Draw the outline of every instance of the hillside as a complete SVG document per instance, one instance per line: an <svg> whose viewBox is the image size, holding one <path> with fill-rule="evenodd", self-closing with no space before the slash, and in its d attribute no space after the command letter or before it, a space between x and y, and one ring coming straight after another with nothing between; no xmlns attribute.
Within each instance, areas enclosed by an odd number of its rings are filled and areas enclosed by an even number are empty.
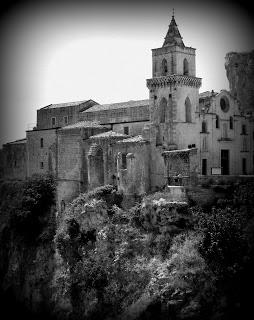
<svg viewBox="0 0 254 320"><path fill-rule="evenodd" d="M100 187L89 193L82 194L67 207L64 212L56 216L53 202L54 184L51 178L43 179L38 177L19 185L1 185L1 227L0 234L1 248L0 253L1 293L5 306L3 310L8 311L8 318L26 313L27 318L82 319L131 319L135 320L152 319L231 319L247 318L243 315L251 310L251 296L247 293L253 284L253 252L254 246L253 183L233 183L229 185L195 187L188 191L188 204L172 203L165 191L154 193L137 200L136 204L128 210L122 207L122 196L111 186ZM17 307L12 309L15 297Z"/></svg>

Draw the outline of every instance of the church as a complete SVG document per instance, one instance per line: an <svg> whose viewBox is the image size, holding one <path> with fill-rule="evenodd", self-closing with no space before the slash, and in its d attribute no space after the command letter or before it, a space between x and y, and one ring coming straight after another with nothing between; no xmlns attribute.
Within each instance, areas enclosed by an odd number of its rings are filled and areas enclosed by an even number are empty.
<svg viewBox="0 0 254 320"><path fill-rule="evenodd" d="M26 132L26 138L5 144L0 154L1 160L1 174L3 179L24 179L35 174L53 174L57 182L57 202L59 206L66 204L79 194L105 184L111 184L126 195L139 195L158 190L167 185L187 185L196 184L199 180L217 177L230 177L254 174L254 136L253 115L242 110L240 101L231 92L224 90L199 93L202 79L196 76L196 49L185 46L173 15L161 48L152 49L152 77L146 81L150 99L109 104L100 104L91 99L68 103L52 104L37 110L37 126ZM230 59L233 53L228 53L225 59Z"/></svg>

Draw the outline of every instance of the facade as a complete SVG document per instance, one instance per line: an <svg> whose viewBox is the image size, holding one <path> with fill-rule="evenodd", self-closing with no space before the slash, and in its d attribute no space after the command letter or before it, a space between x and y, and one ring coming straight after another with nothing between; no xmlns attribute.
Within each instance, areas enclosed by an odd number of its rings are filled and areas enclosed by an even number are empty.
<svg viewBox="0 0 254 320"><path fill-rule="evenodd" d="M37 173L52 173L57 179L57 198L59 207L62 207L80 193L105 184L112 184L127 195L136 195L156 190L170 184L188 184L197 183L199 177L252 175L254 171L254 119L250 113L245 113L236 97L224 89L218 93L211 91L199 94L201 79L196 76L195 48L185 46L173 16L162 48L152 49L152 78L146 81L150 99L101 105L92 100L51 105L39 109L37 113L37 125L33 130L27 131L26 140L6 144L0 155L4 160L1 168L4 178L22 179ZM21 170L4 170L6 163L11 167L14 162ZM13 156L20 150L22 157Z"/></svg>

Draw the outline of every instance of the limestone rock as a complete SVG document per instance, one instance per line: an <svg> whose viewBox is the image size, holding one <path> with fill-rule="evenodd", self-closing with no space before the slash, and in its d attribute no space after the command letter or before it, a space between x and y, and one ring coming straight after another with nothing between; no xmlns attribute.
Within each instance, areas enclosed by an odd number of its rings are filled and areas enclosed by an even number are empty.
<svg viewBox="0 0 254 320"><path fill-rule="evenodd" d="M226 60L225 65L227 77L229 81L229 85L231 94L239 101L241 110L245 112L254 112L254 51L247 53L241 53L231 52L226 55Z"/></svg>

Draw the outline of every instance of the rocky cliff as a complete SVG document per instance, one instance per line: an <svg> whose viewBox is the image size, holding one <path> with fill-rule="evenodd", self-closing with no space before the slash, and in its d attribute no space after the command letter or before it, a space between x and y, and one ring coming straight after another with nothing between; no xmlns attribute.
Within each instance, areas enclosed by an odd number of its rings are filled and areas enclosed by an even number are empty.
<svg viewBox="0 0 254 320"><path fill-rule="evenodd" d="M241 110L247 112L254 112L254 51L246 53L241 53L231 52L226 55L226 60L225 64L226 72L229 83L230 90L233 96L239 101Z"/></svg>
<svg viewBox="0 0 254 320"><path fill-rule="evenodd" d="M99 187L88 193L82 194L66 207L64 211L56 215L54 203L54 182L43 178L19 183L0 185L0 287L1 319L18 319L25 315L25 319L84 320L138 320L165 319L206 320L245 319L252 306L252 295L248 294L249 289L253 289L254 247L253 231L254 227L254 183L216 186L210 185L193 188L187 192L186 202L177 203L172 201L171 194L165 190L144 196L131 208L127 210L122 205L122 196L111 186Z"/></svg>

